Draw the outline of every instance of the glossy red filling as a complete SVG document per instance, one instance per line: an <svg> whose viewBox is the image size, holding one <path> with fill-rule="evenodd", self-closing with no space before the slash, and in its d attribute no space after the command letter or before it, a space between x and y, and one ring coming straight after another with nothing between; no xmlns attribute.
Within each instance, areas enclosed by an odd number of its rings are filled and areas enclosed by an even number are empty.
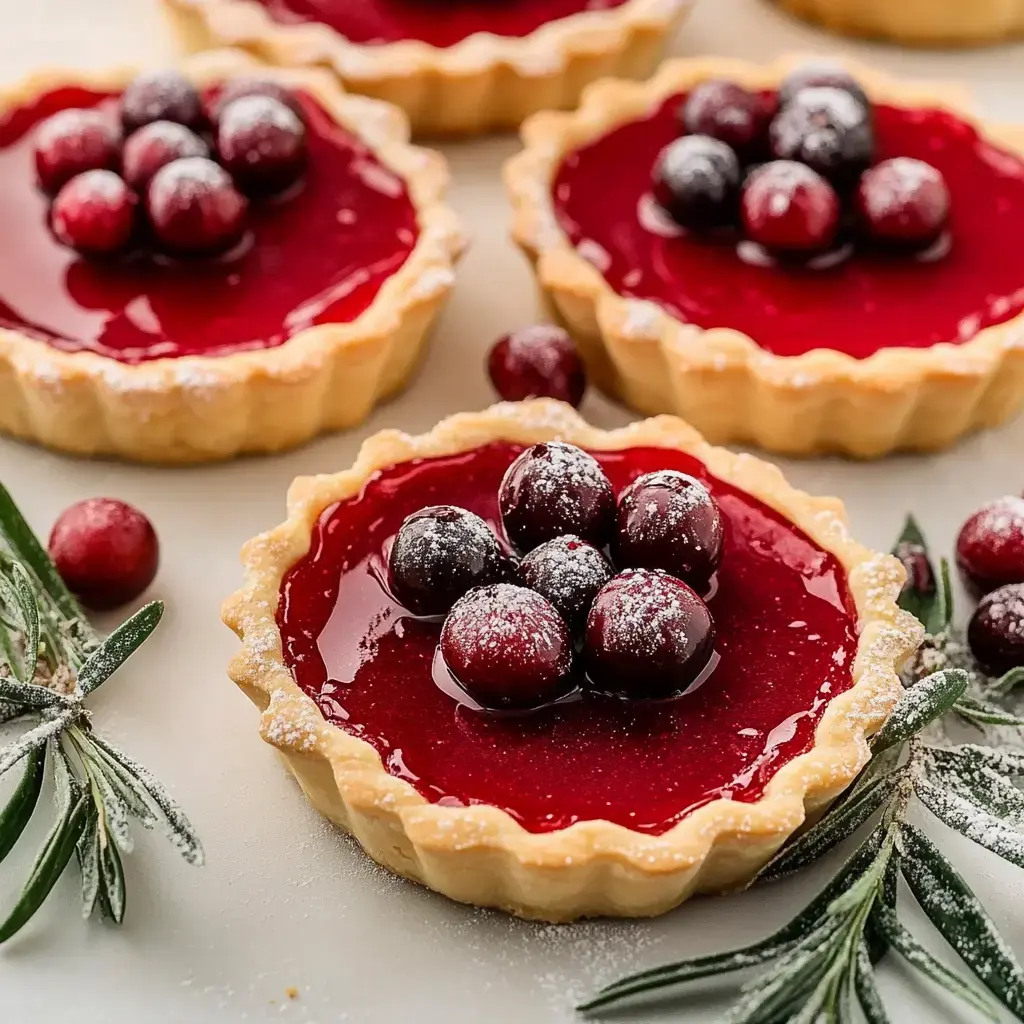
<svg viewBox="0 0 1024 1024"><path fill-rule="evenodd" d="M523 37L553 21L585 11L610 9L621 6L626 0L502 0L496 3L491 0L259 0L277 20L284 22L314 22L327 25L356 44L383 44L407 40L416 40L438 47L449 47L474 34L484 32L507 37Z"/></svg>
<svg viewBox="0 0 1024 1024"><path fill-rule="evenodd" d="M676 96L643 119L623 125L564 159L552 191L559 223L582 255L595 264L616 293L658 303L679 319L706 328L731 328L742 332L771 353L790 357L818 348L836 349L861 359L887 347L925 348L943 342L964 343L986 328L1010 320L1024 310L1024 160L986 142L973 127L944 111L876 107L878 160L904 155L928 161L943 172L952 194L951 247L947 255L928 261L861 250L829 271L759 266L741 259L733 241L711 242L666 229L655 213L650 190L652 168L661 149L681 133L676 112L683 97Z"/></svg>
<svg viewBox="0 0 1024 1024"><path fill-rule="evenodd" d="M287 665L329 721L372 744L390 773L410 781L428 800L447 806L485 804L501 807L534 833L556 830L582 820L606 819L646 833L661 834L692 810L718 797L756 801L779 767L807 749L827 701L849 687L856 646L855 615L842 566L779 515L747 495L709 476L702 464L681 452L651 448L595 453L617 491L643 473L662 468L680 469L704 480L719 501L727 524L724 558L710 607L717 623L720 663L707 681L692 694L667 702L635 705L596 696L513 717L469 710L434 685L431 668L442 624L412 618L384 591L385 549L405 516L429 504L460 504L497 524L496 492L504 472L521 448L495 443L462 455L410 462L376 474L358 496L326 510L315 525L310 552L285 577L278 617Z"/></svg>
<svg viewBox="0 0 1024 1024"><path fill-rule="evenodd" d="M295 191L272 201L251 206L249 237L238 252L220 260L173 261L141 253L116 263L84 259L55 240L48 223L49 198L36 187L32 129L48 116L67 107L114 107L113 97L77 89L64 89L46 94L0 121L0 235L8 241L0 254L0 327L15 329L67 352L90 351L127 363L194 355L214 356L279 346L301 331L317 324L353 321L370 305L383 283L402 266L419 237L415 211L401 179L385 168L357 138L335 124L311 98L301 96L309 131L309 170Z"/></svg>

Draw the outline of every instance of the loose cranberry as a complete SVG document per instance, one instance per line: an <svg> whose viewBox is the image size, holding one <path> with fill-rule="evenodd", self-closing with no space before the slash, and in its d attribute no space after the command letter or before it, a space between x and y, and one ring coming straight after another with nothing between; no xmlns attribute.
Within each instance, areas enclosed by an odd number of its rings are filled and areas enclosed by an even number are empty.
<svg viewBox="0 0 1024 1024"><path fill-rule="evenodd" d="M40 187L50 193L55 193L72 178L89 170L116 169L120 156L120 141L117 129L107 118L96 110L68 109L53 115L40 124L34 136L36 169Z"/></svg>
<svg viewBox="0 0 1024 1024"><path fill-rule="evenodd" d="M715 632L710 612L702 600L687 584L665 573L635 568L617 575L600 592L594 602L587 621L584 653L589 683L594 689L631 698L663 698L685 691L708 666L713 655Z"/></svg>
<svg viewBox="0 0 1024 1024"><path fill-rule="evenodd" d="M108 170L92 170L79 175L65 184L56 197L51 207L51 220L53 231L59 241L85 255L112 255L128 250L134 236L138 201L137 196L117 174Z"/></svg>
<svg viewBox="0 0 1024 1024"><path fill-rule="evenodd" d="M204 125L205 121L201 98L198 92L187 79L175 71L166 70L140 74L124 90L121 100L121 117L126 133L131 133L148 124L158 121L171 121L199 131Z"/></svg>
<svg viewBox="0 0 1024 1024"><path fill-rule="evenodd" d="M499 488L499 503L503 524L509 540L522 552L528 552L549 540L568 534L575 535L601 549L611 540L615 517L615 499L611 485L597 461L581 449L562 442L549 442L535 445L521 454L508 469Z"/></svg>
<svg viewBox="0 0 1024 1024"><path fill-rule="evenodd" d="M972 652L985 672L994 676L1003 675L1011 669L1024 666L1024 584L1015 583L1003 586L982 598L969 623L967 637Z"/></svg>
<svg viewBox="0 0 1024 1024"><path fill-rule="evenodd" d="M617 532L613 547L613 556L618 568L641 568L662 570L686 582L704 594L721 561L724 532L723 520L717 503L704 485L687 474L672 469L643 474L619 495Z"/></svg>
<svg viewBox="0 0 1024 1024"><path fill-rule="evenodd" d="M583 398L587 384L585 368L574 343L566 331L552 324L539 324L505 335L492 348L488 357L488 374L497 394L505 401L520 401L532 398L553 398L578 408Z"/></svg>
<svg viewBox="0 0 1024 1024"><path fill-rule="evenodd" d="M692 135L675 140L660 153L654 170L653 187L655 198L676 222L685 227L700 229L724 225L734 219L741 178L741 167L735 152L724 143L708 136Z"/></svg>
<svg viewBox="0 0 1024 1024"><path fill-rule="evenodd" d="M404 606L417 615L440 615L448 611L457 600L473 588L502 581L508 573L507 558L496 535L482 518L464 509L453 506L430 506L408 517L401 526L389 555L389 580L392 593Z"/></svg>
<svg viewBox="0 0 1024 1024"><path fill-rule="evenodd" d="M303 117L302 106L295 94L288 88L275 81L254 77L243 77L231 81L221 89L209 107L210 120L215 124L219 119L222 111L233 101L244 97L258 95L272 98L286 105L299 117Z"/></svg>
<svg viewBox="0 0 1024 1024"><path fill-rule="evenodd" d="M573 646L567 626L555 608L537 592L509 584L498 584L475 589L461 598L452 609L443 626L440 645L444 662L458 684L482 706L495 709L536 707L555 700L569 689L568 677L572 666Z"/></svg>
<svg viewBox="0 0 1024 1024"><path fill-rule="evenodd" d="M142 594L155 578L159 562L159 543L151 522L141 511L122 501L105 498L93 498L76 503L60 515L52 530L48 545L51 558L64 582L86 607L96 610L108 610L130 602Z"/></svg>
<svg viewBox="0 0 1024 1024"><path fill-rule="evenodd" d="M305 125L288 106L268 96L252 95L234 100L222 110L217 130L217 150L222 163L243 190L256 193L276 192L290 186L301 176L307 161L307 143Z"/></svg>
<svg viewBox="0 0 1024 1024"><path fill-rule="evenodd" d="M743 224L748 237L773 252L781 254L810 254L828 249L836 239L840 223L840 201L834 189L823 177L804 165L790 161L776 161L763 166L748 179L743 191L741 208Z"/></svg>
<svg viewBox="0 0 1024 1024"><path fill-rule="evenodd" d="M970 516L961 529L956 542L956 561L965 586L972 596L977 598L1006 584L1024 582L1024 497L1007 496L985 504Z"/></svg>
<svg viewBox="0 0 1024 1024"><path fill-rule="evenodd" d="M194 157L174 161L160 169L151 180L148 191L148 212L155 239L169 252L185 255L212 255L229 250L241 240L246 228L247 200L235 188L229 174L217 164L205 158Z"/></svg>
<svg viewBox="0 0 1024 1024"><path fill-rule="evenodd" d="M182 125L168 121L155 121L141 128L126 140L123 151L122 174L131 187L141 192L160 169L175 160L191 157L209 157L209 147L198 135Z"/></svg>
<svg viewBox="0 0 1024 1024"><path fill-rule="evenodd" d="M744 161L752 160L766 151L769 114L763 98L734 83L723 80L710 80L696 87L689 95L681 110L681 119L688 134L709 136L726 144Z"/></svg>
<svg viewBox="0 0 1024 1024"><path fill-rule="evenodd" d="M862 231L868 238L884 244L912 248L925 248L937 241L947 226L950 213L951 197L943 175L937 169L922 161L905 156L884 161L863 174L857 193L857 211Z"/></svg>
<svg viewBox="0 0 1024 1024"><path fill-rule="evenodd" d="M904 593L914 593L918 598L927 599L933 598L937 591L937 583L932 566L925 548L919 543L906 541L899 544L893 554L902 564L906 573L906 579L903 589Z"/></svg>
<svg viewBox="0 0 1024 1024"><path fill-rule="evenodd" d="M785 78L779 90L779 102L781 106L787 105L805 90L815 88L833 88L847 93L857 100L865 109L870 109L870 101L859 82L840 65L828 62L812 62L796 69Z"/></svg>
<svg viewBox="0 0 1024 1024"><path fill-rule="evenodd" d="M613 575L611 567L600 550L572 535L557 538L539 546L525 556L519 566L519 577L524 586L539 593L556 608L573 632L580 632L585 625L590 606L597 594Z"/></svg>

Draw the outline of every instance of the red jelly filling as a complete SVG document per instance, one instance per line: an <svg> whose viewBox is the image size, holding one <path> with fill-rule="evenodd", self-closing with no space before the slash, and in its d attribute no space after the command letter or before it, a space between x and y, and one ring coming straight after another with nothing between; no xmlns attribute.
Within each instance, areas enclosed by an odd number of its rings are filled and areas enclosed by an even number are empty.
<svg viewBox="0 0 1024 1024"><path fill-rule="evenodd" d="M929 162L944 175L952 196L949 252L920 259L861 250L830 269L791 269L744 260L733 242L694 238L659 215L650 192L652 170L659 152L681 133L676 110L684 98L676 95L643 119L623 125L565 158L552 190L558 222L582 255L595 264L616 293L658 303L680 320L706 328L733 328L776 355L795 356L823 346L863 359L882 347L926 348L941 342L965 343L985 328L1008 321L1024 311L1024 249L1018 242L1024 230L1024 161L982 139L975 128L940 110L875 107L878 161L904 155Z"/></svg>
<svg viewBox="0 0 1024 1024"><path fill-rule="evenodd" d="M474 34L484 32L507 37L524 37L550 22L585 11L611 9L622 5L626 0L501 0L500 4L485 0L305 0L260 0L275 19L284 22L314 22L327 25L349 40L359 44L383 44L406 40L416 40L438 47L449 47Z"/></svg>
<svg viewBox="0 0 1024 1024"><path fill-rule="evenodd" d="M127 363L186 356L214 356L279 346L301 331L318 324L353 321L370 305L383 283L403 265L418 237L416 214L402 180L385 168L357 138L336 124L309 97L300 96L308 127L309 167L296 189L273 201L251 205L249 235L241 250L220 260L176 261L140 254L120 262L86 260L56 240L48 225L49 198L37 188L33 151L33 129L48 116L69 106L114 108L114 97L77 89L61 89L9 114L0 124L0 235L9 241L0 254L0 327L18 330L67 352L90 351Z"/></svg>
<svg viewBox="0 0 1024 1024"><path fill-rule="evenodd" d="M661 834L692 810L720 796L754 802L780 766L807 750L828 699L849 688L857 642L855 614L841 565L778 514L742 492L711 477L699 461L673 450L647 448L595 454L618 492L640 474L663 468L680 469L704 480L718 500L726 523L725 554L710 607L717 626L719 663L710 678L689 695L663 703L630 703L592 696L525 715L511 716L469 710L438 688L431 674L442 623L413 618L386 593L386 548L405 516L431 504L454 503L498 524L497 490L505 470L522 449L508 444L493 444L464 454L406 463L376 474L358 496L327 509L315 525L310 552L285 577L278 617L287 665L329 721L373 745L389 772L410 782L426 799L446 806L491 805L503 808L531 832L553 831L583 820L606 819L646 833Z"/></svg>

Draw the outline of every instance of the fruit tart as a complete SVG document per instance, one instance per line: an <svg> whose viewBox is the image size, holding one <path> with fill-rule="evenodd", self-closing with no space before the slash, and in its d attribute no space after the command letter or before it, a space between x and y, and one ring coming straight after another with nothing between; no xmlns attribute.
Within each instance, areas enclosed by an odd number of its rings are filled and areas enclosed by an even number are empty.
<svg viewBox="0 0 1024 1024"><path fill-rule="evenodd" d="M576 105L582 86L602 76L641 77L651 72L666 40L687 14L694 0L476 0L164 0L189 47L197 49L226 44L243 47L274 64L289 66L323 65L332 69L350 90L389 101L405 109L417 133L463 134L517 126L528 115L542 109L563 109Z"/></svg>
<svg viewBox="0 0 1024 1024"><path fill-rule="evenodd" d="M538 114L524 125L525 150L506 167L516 239L530 257L551 306L576 337L596 383L640 411L680 413L716 443L750 443L795 456L830 451L871 458L898 449L939 450L970 430L1001 423L1024 401L1024 252L1015 240L1024 223L1024 128L983 124L966 113L954 90L903 84L861 67L790 60L768 67L715 59L670 61L648 83L602 82L587 91L578 112Z"/></svg>
<svg viewBox="0 0 1024 1024"><path fill-rule="evenodd" d="M344 95L323 71L269 72L244 54L221 52L198 56L179 70L145 74L46 72L0 94L0 226L10 242L0 263L0 430L67 452L163 462L192 462L281 449L362 420L377 401L400 389L414 369L426 335L453 284L453 264L463 244L459 225L442 200L447 174L440 156L409 146L404 115L380 102Z"/></svg>
<svg viewBox="0 0 1024 1024"><path fill-rule="evenodd" d="M865 549L848 535L841 504L791 489L776 467L711 446L681 420L663 416L608 433L590 427L565 404L539 399L451 417L420 438L389 430L368 440L351 470L297 481L290 487L287 522L245 546L246 584L225 606L224 619L244 641L230 674L261 710L261 735L279 751L316 808L352 835L381 865L455 899L554 922L590 915L641 916L663 913L692 894L743 885L796 829L846 788L869 758L867 739L885 720L900 692L897 669L919 643L919 624L895 605L904 573L897 560Z"/></svg>

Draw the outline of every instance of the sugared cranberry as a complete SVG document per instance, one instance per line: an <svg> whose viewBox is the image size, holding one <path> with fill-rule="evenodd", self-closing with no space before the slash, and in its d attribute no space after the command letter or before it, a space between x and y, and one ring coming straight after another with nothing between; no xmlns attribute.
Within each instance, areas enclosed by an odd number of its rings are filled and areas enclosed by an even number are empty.
<svg viewBox="0 0 1024 1024"><path fill-rule="evenodd" d="M776 161L765 165L748 178L743 191L741 209L744 228L749 238L771 251L780 254L810 254L828 249L835 240L840 224L840 201L834 189L823 177L804 165L790 161Z"/></svg>
<svg viewBox="0 0 1024 1024"><path fill-rule="evenodd" d="M613 578L599 593L590 611L587 623L584 651L589 684L597 690L633 698L661 698L682 692L693 683L709 664L714 652L715 630L709 610L700 597L686 584L674 577L657 571L636 569L626 571Z"/></svg>
<svg viewBox="0 0 1024 1024"><path fill-rule="evenodd" d="M567 678L572 667L573 645L567 626L555 608L539 594L529 589L508 584L499 584L475 589L461 598L452 609L443 626L440 645L445 664L457 683L482 706L495 709L536 707L556 699L569 689Z"/></svg>
<svg viewBox="0 0 1024 1024"><path fill-rule="evenodd" d="M213 255L230 249L241 240L246 228L247 200L235 188L229 174L217 164L205 158L194 157L174 161L160 169L149 184L147 207L154 236L160 245L170 252L183 255Z"/></svg>
<svg viewBox="0 0 1024 1024"><path fill-rule="evenodd" d="M205 121L201 99L198 92L187 79L177 72L168 70L140 74L124 90L121 100L121 117L126 133L131 133L148 124L158 121L171 121L196 130L201 129Z"/></svg>
<svg viewBox="0 0 1024 1024"><path fill-rule="evenodd" d="M54 194L73 177L90 170L116 169L120 155L120 139L118 131L111 121L97 110L67 109L54 114L39 125L34 137L36 170L40 188Z"/></svg>
<svg viewBox="0 0 1024 1024"><path fill-rule="evenodd" d="M137 196L117 174L108 170L92 170L79 175L65 184L53 202L51 210L52 229L59 241L85 255L110 255L122 252L130 246L136 226Z"/></svg>
<svg viewBox="0 0 1024 1024"><path fill-rule="evenodd" d="M492 348L488 357L488 373L496 392L504 401L520 401L532 398L553 398L578 408L583 398L587 384L585 368L574 343L566 331L552 324L538 324L504 335Z"/></svg>
<svg viewBox="0 0 1024 1024"><path fill-rule="evenodd" d="M982 598L969 623L967 637L972 652L985 672L994 676L1002 675L1011 669L1024 666L1024 584L1016 583L1003 586Z"/></svg>
<svg viewBox="0 0 1024 1024"><path fill-rule="evenodd" d="M496 535L484 520L467 510L453 506L430 506L408 517L399 530L389 556L389 582L393 594L404 606L417 615L440 615L448 611L457 600L473 588L502 581L508 572L507 558Z"/></svg>
<svg viewBox="0 0 1024 1024"><path fill-rule="evenodd" d="M874 132L869 111L848 92L827 86L803 89L779 113L773 121L769 132L772 153L777 159L800 161L838 185L853 184L872 161L874 149Z"/></svg>
<svg viewBox="0 0 1024 1024"><path fill-rule="evenodd" d="M741 159L748 161L766 152L769 114L763 98L734 83L723 80L711 80L698 85L689 95L681 110L681 119L688 134L709 136L722 142L734 150Z"/></svg>
<svg viewBox="0 0 1024 1024"><path fill-rule="evenodd" d="M611 540L615 518L615 499L611 485L597 461L582 449L562 442L548 442L535 445L521 454L507 470L499 489L499 503L503 524L509 540L522 552L528 552L549 540L568 534L575 535L601 549Z"/></svg>
<svg viewBox="0 0 1024 1024"><path fill-rule="evenodd" d="M235 100L223 108L217 128L217 150L222 163L243 190L256 193L276 192L294 183L301 175L307 163L307 143L305 125L288 106L269 96L249 95Z"/></svg>
<svg viewBox="0 0 1024 1024"><path fill-rule="evenodd" d="M1007 496L985 504L970 516L961 529L956 542L956 560L965 586L975 599L1005 584L1024 583L1024 497Z"/></svg>
<svg viewBox="0 0 1024 1024"><path fill-rule="evenodd" d="M828 62L812 62L798 68L785 77L779 91L779 102L782 107L792 102L802 91L813 88L833 88L847 93L857 100L865 109L870 109L870 102L862 87L854 77L840 65Z"/></svg>
<svg viewBox="0 0 1024 1024"><path fill-rule="evenodd" d="M921 544L907 541L899 543L893 554L902 564L906 573L906 578L903 589L904 594L912 592L917 598L926 599L933 598L937 591L937 583L933 569L925 549Z"/></svg>
<svg viewBox="0 0 1024 1024"><path fill-rule="evenodd" d="M272 98L286 105L299 117L303 116L302 106L294 93L286 87L275 81L256 77L245 77L232 80L219 91L209 108L210 120L216 123L219 119L222 111L233 101L244 97L258 95Z"/></svg>
<svg viewBox="0 0 1024 1024"><path fill-rule="evenodd" d="M857 212L862 232L871 240L892 246L923 248L931 245L941 236L949 220L951 201L949 191L942 173L925 162L906 156L884 161L863 173L857 193Z"/></svg>
<svg viewBox="0 0 1024 1024"><path fill-rule="evenodd" d="M654 169L653 186L655 198L676 222L683 226L698 229L725 225L734 218L741 179L741 167L735 152L726 144L708 136L692 135L675 140L660 153Z"/></svg>
<svg viewBox="0 0 1024 1024"><path fill-rule="evenodd" d="M693 477L675 470L663 470L642 475L619 495L617 532L613 547L613 556L619 568L659 569L685 581L701 593L705 593L722 557L724 530L722 517L717 503L705 486Z"/></svg>
<svg viewBox="0 0 1024 1024"><path fill-rule="evenodd" d="M96 610L108 610L130 602L143 593L156 576L159 562L159 543L149 518L132 506L116 499L96 498L79 502L67 509L56 521L49 539L49 553L63 581L86 607Z"/></svg>
<svg viewBox="0 0 1024 1024"><path fill-rule="evenodd" d="M170 121L155 121L141 128L126 140L123 151L122 174L131 187L138 191L143 191L158 170L175 160L191 157L209 157L209 148L202 138L186 127Z"/></svg>
<svg viewBox="0 0 1024 1024"><path fill-rule="evenodd" d="M556 608L574 633L580 631L585 625L590 606L597 594L613 575L611 567L602 553L594 547L577 537L569 535L557 538L541 545L525 556L519 567L519 577L524 586L539 593Z"/></svg>

